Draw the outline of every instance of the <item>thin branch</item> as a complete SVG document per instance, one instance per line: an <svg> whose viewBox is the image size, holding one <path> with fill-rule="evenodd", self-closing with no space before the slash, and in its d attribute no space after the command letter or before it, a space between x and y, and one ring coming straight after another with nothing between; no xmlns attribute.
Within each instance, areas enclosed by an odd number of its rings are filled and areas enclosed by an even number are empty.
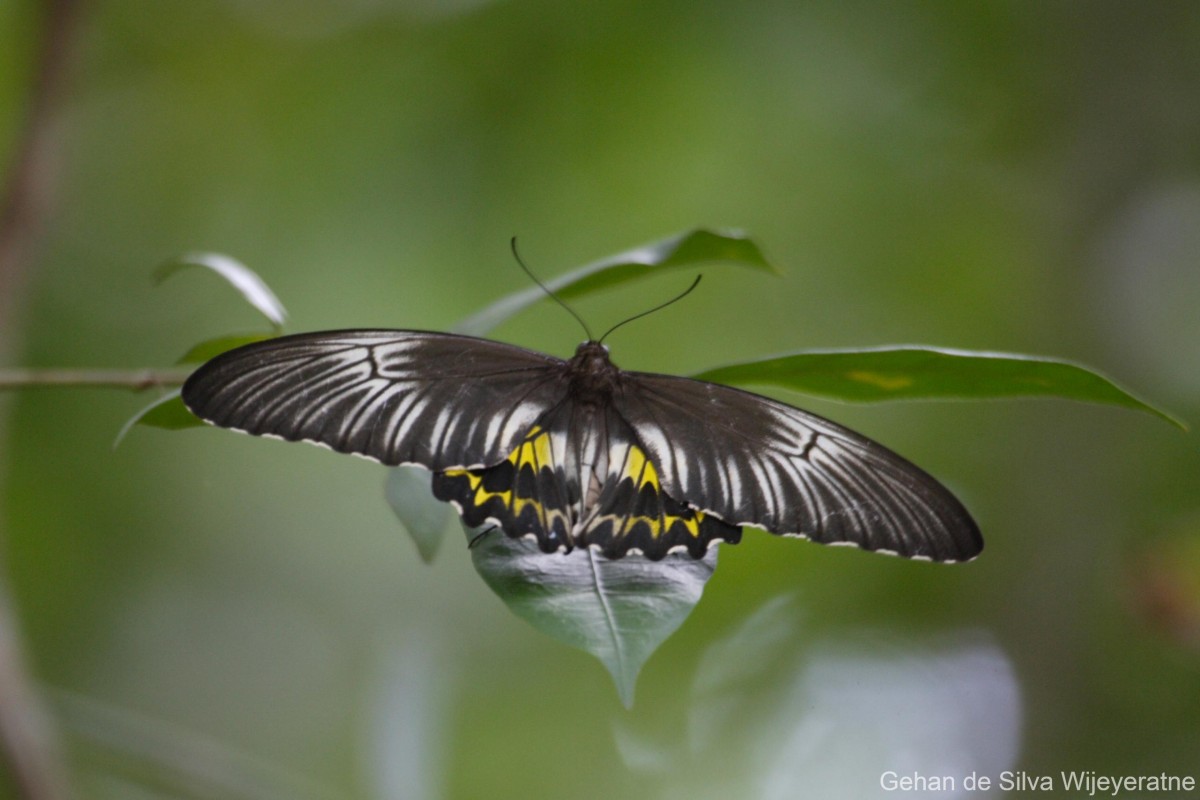
<svg viewBox="0 0 1200 800"><path fill-rule="evenodd" d="M80 388L107 388L140 391L160 387L170 387L182 385L192 370L114 369L61 369L0 369L0 390L65 387Z"/></svg>

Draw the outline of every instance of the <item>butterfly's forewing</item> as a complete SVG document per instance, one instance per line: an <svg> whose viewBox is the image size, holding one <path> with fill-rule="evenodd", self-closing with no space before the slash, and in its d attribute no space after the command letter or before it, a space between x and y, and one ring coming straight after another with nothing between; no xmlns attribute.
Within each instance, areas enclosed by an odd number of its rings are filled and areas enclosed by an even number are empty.
<svg viewBox="0 0 1200 800"><path fill-rule="evenodd" d="M512 346L470 337L428 332L352 330L287 336L238 348L208 361L189 378L182 391L183 401L193 413L210 423L254 434L322 444L340 452L357 453L389 465L416 464L434 470L477 467L501 462L539 418L566 395L562 360Z"/></svg>
<svg viewBox="0 0 1200 800"><path fill-rule="evenodd" d="M669 495L713 513L729 524L759 526L774 534L802 536L824 544L852 544L861 548L938 561L963 561L977 556L984 546L977 526L960 502L930 475L873 441L811 413L737 389L683 378L641 373L623 373L622 390L613 397L617 408L657 465L663 487Z"/></svg>

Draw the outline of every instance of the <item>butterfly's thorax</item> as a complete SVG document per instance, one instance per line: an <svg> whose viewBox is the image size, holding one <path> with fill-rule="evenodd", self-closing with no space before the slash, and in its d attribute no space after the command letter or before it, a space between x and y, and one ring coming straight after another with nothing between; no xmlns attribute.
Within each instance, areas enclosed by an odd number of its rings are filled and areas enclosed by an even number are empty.
<svg viewBox="0 0 1200 800"><path fill-rule="evenodd" d="M607 410L611 403L611 396L618 383L619 370L609 359L607 348L593 341L581 343L567 365L571 397L575 400L568 428L571 440L566 453L566 470L571 477L571 513L574 530L585 528L594 513L608 467L609 432L607 422Z"/></svg>
<svg viewBox="0 0 1200 800"><path fill-rule="evenodd" d="M619 383L620 370L610 360L607 348L596 341L588 341L579 345L574 356L567 362L572 395L577 402L587 405L605 405Z"/></svg>

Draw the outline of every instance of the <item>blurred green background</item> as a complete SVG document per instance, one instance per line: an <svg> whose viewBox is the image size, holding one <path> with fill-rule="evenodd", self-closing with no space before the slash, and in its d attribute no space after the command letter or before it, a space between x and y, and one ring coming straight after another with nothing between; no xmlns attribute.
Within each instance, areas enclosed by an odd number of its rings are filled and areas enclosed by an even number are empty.
<svg viewBox="0 0 1200 800"><path fill-rule="evenodd" d="M62 109L60 189L23 297L9 366L168 366L197 340L262 324L221 282L193 271L153 289L148 276L159 262L192 249L226 252L258 270L290 308L290 330L378 326L443 329L497 296L528 285L507 251L512 234L543 277L698 224L746 228L785 276L714 267L685 303L624 328L608 342L621 367L679 373L783 350L910 343L1045 354L1084 361L1193 423L1200 417L1200 7L1191 2L859 3L483 0L128 0L84 5ZM884 797L879 774L1037 773L1200 774L1200 457L1195 438L1145 414L1053 401L858 407L784 396L879 439L945 480L979 519L988 547L977 562L947 568L748 534L727 549L697 611L648 663L628 712L598 661L532 631L486 589L454 531L433 566L422 565L382 498L383 467L321 451L207 430L137 430L113 452L115 430L147 398L82 389L11 392L3 402L3 557L31 663L64 739L79 796L92 797ZM0 142L11 148L28 91L39 5L10 0L0 4ZM577 303L597 330L683 290L692 276L675 272ZM499 339L566 356L581 337L575 321L547 302L494 332Z"/></svg>

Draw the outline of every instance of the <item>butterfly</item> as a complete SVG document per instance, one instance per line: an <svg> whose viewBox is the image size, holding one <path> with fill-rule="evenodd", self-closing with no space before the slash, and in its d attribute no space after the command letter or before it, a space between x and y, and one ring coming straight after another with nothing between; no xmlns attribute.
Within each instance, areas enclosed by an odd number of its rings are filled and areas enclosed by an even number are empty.
<svg viewBox="0 0 1200 800"><path fill-rule="evenodd" d="M197 416L214 425L263 436L314 443L390 465L418 465L432 472L433 496L452 504L469 527L494 526L512 538L531 538L546 554L590 546L612 560L637 553L653 561L681 551L700 559L714 542L738 543L744 525L762 528L774 534L940 562L967 561L983 550L979 529L963 505L930 475L874 441L819 416L766 397L722 385L673 376L621 370L611 360L607 346L589 338L566 360L496 341L462 335L412 330L346 330L292 335L246 345L215 357L192 374L182 389L183 402Z"/></svg>

